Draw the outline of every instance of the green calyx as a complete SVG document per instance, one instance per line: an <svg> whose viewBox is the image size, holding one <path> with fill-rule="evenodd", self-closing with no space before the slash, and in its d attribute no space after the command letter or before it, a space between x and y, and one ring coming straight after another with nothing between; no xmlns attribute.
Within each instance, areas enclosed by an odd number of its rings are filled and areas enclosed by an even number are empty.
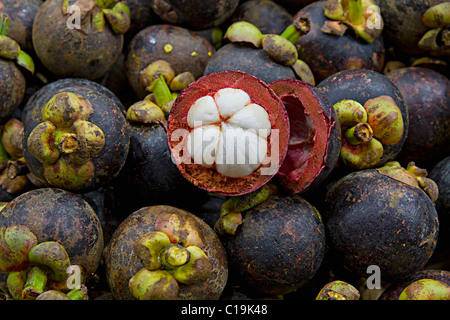
<svg viewBox="0 0 450 320"><path fill-rule="evenodd" d="M422 17L422 20L425 25L430 28L440 28L444 27L450 23L450 2L447 1L433 6L426 11Z"/></svg>
<svg viewBox="0 0 450 320"><path fill-rule="evenodd" d="M137 299L175 299L178 294L180 284L194 284L204 282L210 277L212 270L211 262L207 256L201 248L203 244L196 229L195 223L191 218L181 217L176 214L167 213L159 215L155 227L155 231L149 232L139 237L134 244L134 251L143 263L145 267L130 279L129 286L130 290Z"/></svg>
<svg viewBox="0 0 450 320"><path fill-rule="evenodd" d="M13 225L15 226L3 227L0 228L0 272L7 273L14 271L19 271L27 267L29 263L28 254L31 249L38 244L37 238L34 234L28 227L21 225Z"/></svg>
<svg viewBox="0 0 450 320"><path fill-rule="evenodd" d="M332 20L342 22L353 30L355 34L370 44L381 35L383 28L383 20L379 8L373 0L327 0L324 6L324 13L326 17ZM328 30L328 28L336 30L332 25L326 24L324 31ZM338 33L334 33L329 31L334 34L340 34ZM342 33L345 32L345 28Z"/></svg>
<svg viewBox="0 0 450 320"><path fill-rule="evenodd" d="M443 282L437 280L431 279L421 279L414 282L407 286L401 293L398 300L450 300L450 286Z"/></svg>
<svg viewBox="0 0 450 320"><path fill-rule="evenodd" d="M54 96L42 110L41 115L43 121L34 128L27 139L27 146L31 154L43 164L45 177L49 183L55 186L71 190L77 189L90 182L96 172L92 159L102 150L105 143L105 137L103 131L96 125L88 121L93 109L91 103L81 95L69 92L63 92Z"/></svg>
<svg viewBox="0 0 450 320"><path fill-rule="evenodd" d="M252 24L248 22L244 21L237 21L230 25L226 31L223 39L227 39L231 42L245 42L253 44L257 48L261 48L262 38L263 36L259 28Z"/></svg>
<svg viewBox="0 0 450 320"><path fill-rule="evenodd" d="M295 46L292 42L285 38L279 35L273 34L267 34L262 36L262 47L265 52L268 53L271 58L278 63L283 65L290 66L296 62L298 58L298 54L297 50Z"/></svg>
<svg viewBox="0 0 450 320"><path fill-rule="evenodd" d="M427 178L427 171L416 166L414 162L411 162L408 164L406 169L402 167L398 161L392 161L387 163L383 167L375 169L380 173L393 179L409 185L410 186L421 189L429 196L433 203L437 200L439 193L438 187L436 183L431 179Z"/></svg>
<svg viewBox="0 0 450 320"><path fill-rule="evenodd" d="M159 106L154 103L150 101L143 100L135 103L129 107L127 111L126 118L130 121L144 123L158 123L158 121L165 121L165 116L163 110Z"/></svg>
<svg viewBox="0 0 450 320"><path fill-rule="evenodd" d="M220 217L215 224L214 229L219 235L226 235L224 234L234 235L239 225L243 223L242 215L241 213L252 208L268 199L272 195L276 193L277 189L276 185L270 184L266 184L257 190L244 195L231 197L222 204L220 211Z"/></svg>
<svg viewBox="0 0 450 320"><path fill-rule="evenodd" d="M370 168L376 165L383 155L383 145L392 145L397 143L402 139L404 132L404 123L400 109L392 98L387 96L381 96L367 100L362 106L359 102L352 100L343 100L335 104L334 107L340 121L342 131L344 136L341 149L341 159L345 165L358 169Z"/></svg>
<svg viewBox="0 0 450 320"><path fill-rule="evenodd" d="M338 280L329 283L324 286L321 290L317 296L315 300L359 300L360 296L360 292L353 286L346 282Z"/></svg>
<svg viewBox="0 0 450 320"><path fill-rule="evenodd" d="M70 260L68 255L65 249L62 244L56 241L48 241L46 242L42 242L35 246L29 251L28 256L29 261L32 266L37 266L45 270L49 278L56 281L63 281L67 279L68 275L67 270L70 266Z"/></svg>
<svg viewBox="0 0 450 320"><path fill-rule="evenodd" d="M10 38L6 35L9 25L9 19L8 15L4 13L0 13L0 58L15 60L18 65L24 68L33 74L35 70L35 66L32 59L26 52L22 51L18 43L14 40Z"/></svg>

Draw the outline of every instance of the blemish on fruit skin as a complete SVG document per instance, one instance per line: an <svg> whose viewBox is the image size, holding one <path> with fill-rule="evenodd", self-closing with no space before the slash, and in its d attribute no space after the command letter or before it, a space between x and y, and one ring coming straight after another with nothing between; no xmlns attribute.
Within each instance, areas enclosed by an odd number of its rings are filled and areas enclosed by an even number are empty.
<svg viewBox="0 0 450 320"><path fill-rule="evenodd" d="M164 47L164 51L167 53L169 53L173 50L173 46L170 44L165 44Z"/></svg>

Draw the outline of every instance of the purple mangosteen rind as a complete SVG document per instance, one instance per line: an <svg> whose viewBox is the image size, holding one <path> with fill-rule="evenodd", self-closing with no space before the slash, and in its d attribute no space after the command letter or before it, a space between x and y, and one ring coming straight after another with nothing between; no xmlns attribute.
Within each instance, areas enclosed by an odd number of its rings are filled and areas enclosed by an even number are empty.
<svg viewBox="0 0 450 320"><path fill-rule="evenodd" d="M24 133L24 138L23 142L25 159L30 170L38 179L48 185L53 185L46 177L43 163L32 154L28 147L28 139L35 128L43 122L41 112L51 98L58 94L68 93L80 95L93 106L93 111L87 120L97 126L103 134L105 142L100 152L91 159L94 168L93 175L86 183L76 186L62 184L57 186L78 193L88 192L107 184L118 175L126 160L129 148L130 134L128 124L125 117L123 104L105 87L86 79L68 78L51 83L38 90L29 100L25 106L23 115Z"/></svg>
<svg viewBox="0 0 450 320"><path fill-rule="evenodd" d="M6 122L11 117L14 112L20 105L25 95L25 91L26 85L25 78L20 69L16 65L14 61L10 61L5 59L0 59L0 107L1 105L0 114L0 123Z"/></svg>
<svg viewBox="0 0 450 320"><path fill-rule="evenodd" d="M223 239L227 252L230 271L230 284L235 283L258 296L267 295L287 294L298 289L314 276L322 262L325 252L325 229L320 215L316 209L299 195L287 197L273 196L260 204L245 212L244 221L239 227L234 235Z"/></svg>
<svg viewBox="0 0 450 320"><path fill-rule="evenodd" d="M381 72L384 66L385 58L386 54L384 44L383 36L379 36L376 40L371 43L367 43L363 40L355 38L355 36L348 31L342 36L332 35L322 32L321 29L324 23L327 19L323 12L323 8L326 1L316 1L301 9L294 17L295 20L300 17L304 17L310 21L310 31L299 39L295 44L298 51L298 58L306 62L314 73L317 83L338 72L343 70L356 69L367 69Z"/></svg>
<svg viewBox="0 0 450 320"><path fill-rule="evenodd" d="M39 243L49 241L59 241L68 253L71 263L80 265L86 268L87 275L90 279L99 266L104 246L104 240L101 224L94 210L87 202L77 195L58 188L38 188L22 194L11 200L3 210L0 216L0 226L5 227L16 225L23 225L29 228L36 236Z"/></svg>
<svg viewBox="0 0 450 320"><path fill-rule="evenodd" d="M327 97L314 86L303 81L291 79L281 79L268 84L270 85L285 104L289 116L293 119L299 119L297 113L308 115L314 127L314 145L310 151L311 154L307 161L306 168L300 171L294 168L288 169L289 149L285 160L277 176L281 181L282 185L292 194L299 193L307 193L311 191L323 181L334 168L338 160L341 146L341 131L338 117L335 110ZM291 137L294 136L294 130L303 124L291 123L290 127L291 133ZM319 146L320 143L322 145L319 150L314 150L315 146Z"/></svg>
<svg viewBox="0 0 450 320"><path fill-rule="evenodd" d="M393 99L401 113L403 124L403 134L401 138L397 143L389 145L383 145L383 155L373 167L379 167L390 161L394 160L397 156L405 143L408 133L409 124L408 109L406 105L405 100L400 91L385 75L375 71L364 69L357 69L353 70L344 70L332 75L320 82L317 86L320 91L327 96L333 106L343 100L348 99L356 101L363 106L368 100L382 96L387 96Z"/></svg>
<svg viewBox="0 0 450 320"><path fill-rule="evenodd" d="M110 287L115 298L121 300L135 300L129 288L129 281L133 275L144 268L144 264L137 255L134 250L134 245L137 239L143 235L156 230L156 224L160 215L169 213L178 215L183 219L193 219L195 227L203 241L203 245L202 249L209 258L213 270L210 276L205 282L188 285L181 285L177 298L183 300L188 299L213 300L219 298L225 286L228 276L228 265L226 252L221 242L210 226L202 220L189 212L175 207L162 205L144 207L130 214L119 226L114 233L109 244L105 249L105 263L107 280Z"/></svg>
<svg viewBox="0 0 450 320"><path fill-rule="evenodd" d="M375 265L379 267L382 276L385 281L393 281L407 277L423 268L430 258L436 247L439 231L439 221L435 206L427 194L421 189L393 179L379 172L375 169L366 169L350 173L332 185L326 196L325 202L324 219L330 246L336 254L340 262L350 270L364 277L369 265Z"/></svg>

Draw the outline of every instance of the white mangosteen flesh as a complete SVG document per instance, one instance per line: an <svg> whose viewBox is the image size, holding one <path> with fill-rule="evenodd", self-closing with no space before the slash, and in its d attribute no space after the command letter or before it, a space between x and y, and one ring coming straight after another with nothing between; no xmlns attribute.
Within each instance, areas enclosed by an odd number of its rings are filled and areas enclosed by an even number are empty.
<svg viewBox="0 0 450 320"><path fill-rule="evenodd" d="M268 149L268 144L267 140L271 132L271 124L267 111L261 106L252 102L249 95L241 89L229 88L219 89L213 96L205 96L197 99L189 110L187 117L188 126L192 129L187 138L187 149L195 163L207 168L213 168L223 176L234 178L244 177L252 173L260 167L266 157Z"/></svg>

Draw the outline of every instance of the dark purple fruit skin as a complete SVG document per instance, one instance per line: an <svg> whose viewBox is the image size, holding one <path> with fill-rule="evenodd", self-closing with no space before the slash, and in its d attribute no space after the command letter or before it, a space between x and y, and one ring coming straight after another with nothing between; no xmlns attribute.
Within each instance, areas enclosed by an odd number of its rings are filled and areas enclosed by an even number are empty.
<svg viewBox="0 0 450 320"><path fill-rule="evenodd" d="M258 27L263 34L281 34L292 22L292 15L283 7L270 0L251 0L240 4L234 13L231 19L232 22L239 21L247 21Z"/></svg>
<svg viewBox="0 0 450 320"><path fill-rule="evenodd" d="M309 4L316 1L317 0L274 0L275 3L279 4L291 12L295 14L298 11Z"/></svg>
<svg viewBox="0 0 450 320"><path fill-rule="evenodd" d="M143 99L148 93L140 82L140 72L151 63L161 59L168 62L177 74L187 71L190 71L196 79L202 76L207 63L212 55L215 53L215 48L203 37L193 31L177 26L161 24L162 25L152 25L142 30L135 35L127 48L125 64L125 71L130 84L140 99ZM168 53L163 50L166 44L172 45L173 49Z"/></svg>
<svg viewBox="0 0 450 320"><path fill-rule="evenodd" d="M32 38L32 26L37 12L39 8L44 2L41 0L2 0L1 2L0 11L7 14L10 20L9 28L6 35L18 42L22 50L27 51L33 51Z"/></svg>
<svg viewBox="0 0 450 320"><path fill-rule="evenodd" d="M227 251L230 273L237 285L246 288L250 291L260 295L264 294L269 295L286 294L294 291L303 285L314 276L322 262L325 250L325 230L320 216L314 207L298 195L290 197L280 197L274 196L255 207L245 212L244 221L234 236L229 236L223 240Z"/></svg>
<svg viewBox="0 0 450 320"><path fill-rule="evenodd" d="M166 204L187 210L191 208L193 203L199 201L204 192L200 189L196 187L181 175L176 165L172 160L165 129L161 124L142 124L131 122L129 123L131 132L129 152L126 162L119 175L116 184L119 196L126 199L127 212L131 213L146 205Z"/></svg>
<svg viewBox="0 0 450 320"><path fill-rule="evenodd" d="M100 153L92 159L95 167L95 175L89 183L75 190L70 191L80 193L88 192L108 184L118 175L126 160L129 149L130 137L130 131L124 113L124 107L111 91L99 84L86 79L62 79L45 86L36 92L30 99L25 106L22 116L22 121L24 125L24 138L23 142L24 152L24 157L31 172L41 180L46 181L43 170L43 165L28 151L27 142L28 137L32 131L41 121L41 110L54 95L61 92L71 92L80 94L90 101L93 107L94 111L90 116L89 121L97 125L103 132L105 136L105 144Z"/></svg>
<svg viewBox="0 0 450 320"><path fill-rule="evenodd" d="M410 161L415 161L419 166L448 155L448 147L450 143L450 80L443 75L430 69L424 68L409 67L395 70L386 75L394 83L404 98L405 103L408 109L409 125L409 132L401 151L398 155L398 160L406 164Z"/></svg>
<svg viewBox="0 0 450 320"><path fill-rule="evenodd" d="M127 33L135 33L144 28L152 24L157 21L156 16L152 10L151 5L149 0L124 0L130 10L130 27Z"/></svg>
<svg viewBox="0 0 450 320"><path fill-rule="evenodd" d="M228 278L228 268L226 252L222 244L214 231L202 220L189 212L170 206L159 205L144 207L130 214L119 226L114 233L111 241L105 249L105 255L106 277L112 293L117 300L133 300L135 299L129 289L128 285L130 278L143 268L145 267L133 250L133 246L137 238L148 232L155 231L155 225L157 217L163 213L172 213L193 218L203 237L204 246L202 249L210 259L213 271L210 277L205 282L191 285L180 285L180 291L177 299L186 300L215 300L219 298Z"/></svg>
<svg viewBox="0 0 450 320"><path fill-rule="evenodd" d="M384 27L383 31L387 38L395 48L409 54L420 54L426 52L418 47L418 42L422 37L430 28L423 24L422 17L426 10L435 5L446 1L443 0L398 0L394 1L390 0L380 0L379 5L384 22Z"/></svg>
<svg viewBox="0 0 450 320"><path fill-rule="evenodd" d="M220 48L213 56L206 66L204 72L204 76L215 72L233 70L246 72L260 79L266 83L281 79L296 79L294 72L290 67L279 64L272 60L267 53L263 50L255 48L254 45L242 43L228 43Z"/></svg>
<svg viewBox="0 0 450 320"><path fill-rule="evenodd" d="M116 61L122 52L123 44L123 34L118 35L113 32L107 22L103 31L99 32L93 27L89 27L88 31L67 28L67 23L68 15L63 15L62 8L63 4L63 0L47 0L42 4L37 13L33 25L32 41L37 56L44 66L59 78L68 77L78 77L93 80L98 79L104 75ZM68 5L73 5L76 1L70 0Z"/></svg>
<svg viewBox="0 0 450 320"><path fill-rule="evenodd" d="M349 99L357 101L363 105L367 100L384 95L391 97L395 101L401 112L404 125L404 131L402 139L396 144L392 145L383 145L383 154L376 166L380 166L396 158L405 143L409 130L409 123L408 110L404 98L398 88L385 76L379 72L363 69L349 70L341 71L325 79L317 85L320 91L325 94L333 105L338 102L345 99Z"/></svg>
<svg viewBox="0 0 450 320"><path fill-rule="evenodd" d="M26 85L26 81L24 76L19 68L15 65L14 61L10 61L5 59L0 59L0 123L7 122L14 112L20 105L24 97L25 93Z"/></svg>
<svg viewBox="0 0 450 320"><path fill-rule="evenodd" d="M323 7L326 1L317 1L300 10L293 18L306 17L310 22L310 31L296 42L296 46L299 54L298 58L306 62L311 69L315 77L317 83L332 75L342 70L357 69L367 69L381 72L384 66L386 53L385 53L383 37L381 36L371 43L367 43L360 39L356 39L354 35L348 30L343 36L330 35L319 30L327 19L323 12Z"/></svg>
<svg viewBox="0 0 450 320"><path fill-rule="evenodd" d="M233 13L239 4L239 0L166 0L150 0L151 5L154 12L157 13L162 20L170 24L179 25L194 30L200 30L218 26L225 22ZM170 15L160 14L161 7L170 6L170 11L174 12Z"/></svg>
<svg viewBox="0 0 450 320"><path fill-rule="evenodd" d="M328 192L326 198L326 209L324 215L328 243L342 262L344 266L363 277L367 277L367 267L371 265L380 266L383 281L392 281L407 277L423 268L433 253L438 238L439 224L437 212L431 200L421 189L410 186L383 175L374 169L366 169L349 174L334 184Z"/></svg>
<svg viewBox="0 0 450 320"><path fill-rule="evenodd" d="M79 264L86 268L87 274L90 277L98 267L101 259L104 243L102 228L99 220L95 212L89 204L80 197L72 193L56 188L38 188L22 194L13 199L1 212L0 217L0 226L25 225L37 236L38 242L51 241L60 241L66 250L70 258L71 264Z"/></svg>
<svg viewBox="0 0 450 320"><path fill-rule="evenodd" d="M419 271L410 276L405 279L396 282L392 284L387 288L383 292L379 297L378 300L397 300L402 292L406 287L412 283L422 279L430 279L437 280L450 285L450 272L443 270L422 270L424 271Z"/></svg>

